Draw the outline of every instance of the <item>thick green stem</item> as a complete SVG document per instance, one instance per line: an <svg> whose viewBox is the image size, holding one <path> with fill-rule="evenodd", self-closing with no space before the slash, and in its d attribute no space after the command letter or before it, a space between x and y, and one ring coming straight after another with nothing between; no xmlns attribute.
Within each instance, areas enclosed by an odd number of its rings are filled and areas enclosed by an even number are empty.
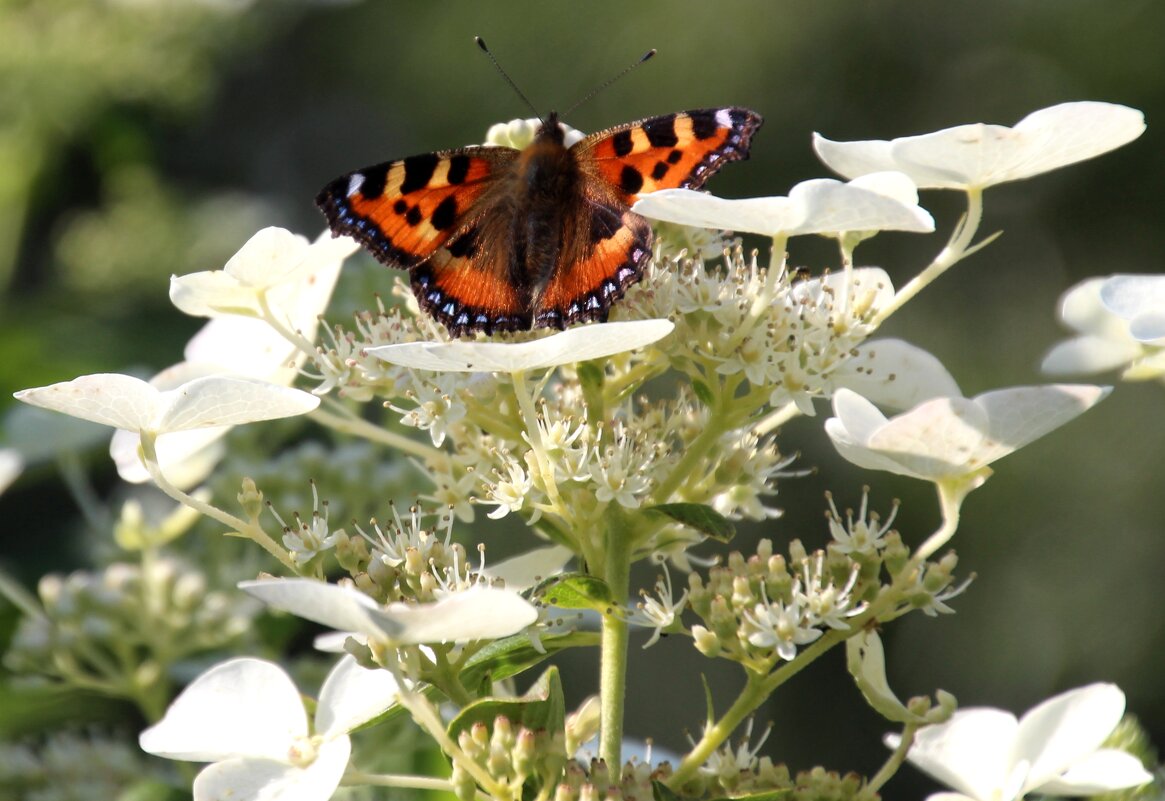
<svg viewBox="0 0 1165 801"><path fill-rule="evenodd" d="M600 702L600 755L615 776L622 766L621 749L623 737L629 633L629 627L620 610L614 610L603 616L601 631ZM602 578L610 587L613 603L624 606L629 598L630 568L633 545L631 530L622 523L625 519L619 510L613 510L606 515L606 547Z"/></svg>

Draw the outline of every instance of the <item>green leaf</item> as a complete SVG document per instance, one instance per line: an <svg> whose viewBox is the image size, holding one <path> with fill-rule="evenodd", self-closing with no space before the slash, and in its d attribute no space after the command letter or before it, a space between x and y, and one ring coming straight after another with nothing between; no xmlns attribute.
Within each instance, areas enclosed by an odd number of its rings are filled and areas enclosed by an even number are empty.
<svg viewBox="0 0 1165 801"><path fill-rule="evenodd" d="M691 385L694 393L704 406L711 407L715 405L715 397L710 388L704 382L693 379Z"/></svg>
<svg viewBox="0 0 1165 801"><path fill-rule="evenodd" d="M595 361L579 362L576 367L579 380L584 386L597 387L601 387L605 381L605 377L602 369Z"/></svg>
<svg viewBox="0 0 1165 801"><path fill-rule="evenodd" d="M506 717L516 726L520 725L532 730L545 730L552 733L564 732L565 702L557 666L550 666L524 696L518 699L502 699L486 698L467 705L449 724L448 733L455 740L460 732L480 722L492 729L495 719L500 716Z"/></svg>
<svg viewBox="0 0 1165 801"><path fill-rule="evenodd" d="M671 503L648 507L645 511L660 513L678 522L690 527L711 538L721 542L729 542L735 536L735 527L732 522L708 505L693 503Z"/></svg>
<svg viewBox="0 0 1165 801"><path fill-rule="evenodd" d="M680 796L660 781L653 781L652 785L654 801L682 801Z"/></svg>
<svg viewBox="0 0 1165 801"><path fill-rule="evenodd" d="M609 586L601 579L581 573L567 573L551 577L537 586L533 594L536 601L542 603L566 609L593 609L605 613L613 603Z"/></svg>

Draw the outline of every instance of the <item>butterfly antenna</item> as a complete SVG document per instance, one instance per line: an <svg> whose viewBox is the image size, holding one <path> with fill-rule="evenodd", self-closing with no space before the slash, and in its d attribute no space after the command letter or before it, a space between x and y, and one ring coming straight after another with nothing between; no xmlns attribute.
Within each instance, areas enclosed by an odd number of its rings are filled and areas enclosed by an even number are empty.
<svg viewBox="0 0 1165 801"><path fill-rule="evenodd" d="M541 115L535 107L505 71L489 49L481 36L475 36L475 41L480 48L488 57L497 71L527 106L533 111L534 115L541 120Z"/></svg>
<svg viewBox="0 0 1165 801"><path fill-rule="evenodd" d="M637 60L609 79L591 91L560 115L565 117L571 112L617 81L624 77L629 73L656 55L657 50L653 48L647 52Z"/></svg>

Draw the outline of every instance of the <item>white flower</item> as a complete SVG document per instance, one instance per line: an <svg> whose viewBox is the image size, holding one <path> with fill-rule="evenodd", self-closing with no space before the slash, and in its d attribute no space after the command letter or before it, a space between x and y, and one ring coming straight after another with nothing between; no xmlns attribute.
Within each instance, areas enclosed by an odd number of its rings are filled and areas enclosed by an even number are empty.
<svg viewBox="0 0 1165 801"><path fill-rule="evenodd" d="M488 498L487 502L496 504L496 508L487 515L490 519L499 519L510 513L519 511L522 507L526 497L534 487L532 479L519 462L506 456L505 473L497 472L498 479L487 486Z"/></svg>
<svg viewBox="0 0 1165 801"><path fill-rule="evenodd" d="M498 123L490 127L487 132L485 144L508 147L520 150L524 149L532 143L538 130L542 124L542 120L535 118L515 119L505 123ZM559 126L564 132L564 145L568 148L585 138L585 134L565 124L560 122Z"/></svg>
<svg viewBox="0 0 1165 801"><path fill-rule="evenodd" d="M1099 372L1124 367L1123 377L1132 380L1160 377L1165 371L1165 276L1116 275L1105 278L1091 278L1077 285L1061 296L1059 318L1080 335L1055 346L1044 359L1041 367L1046 373L1061 374Z"/></svg>
<svg viewBox="0 0 1165 801"><path fill-rule="evenodd" d="M359 244L347 237L334 237L327 232L311 245L302 237L280 228L270 227L257 232L227 263L222 270L207 271L172 277L170 297L176 307L193 316L217 317L223 315L238 315L261 318L267 316L269 310L280 315L294 327L314 329L317 316L322 313L333 288L343 259L355 251Z"/></svg>
<svg viewBox="0 0 1165 801"><path fill-rule="evenodd" d="M884 173L847 183L831 179L815 179L796 184L787 197L724 199L702 192L685 189L665 189L646 195L632 207L635 212L654 219L691 226L771 235L838 234L850 231L898 230L926 232L934 231L934 221L928 212L918 206L916 189L906 176L899 173Z"/></svg>
<svg viewBox="0 0 1165 801"><path fill-rule="evenodd" d="M321 689L312 732L298 690L285 672L273 663L251 658L240 658L221 663L194 680L174 701L161 721L140 734L140 745L146 752L174 759L214 763L197 775L193 787L194 801L229 798L233 801L272 801L279 798L300 801L325 801L333 795L347 766L352 746L347 733L390 708L397 694L397 683L387 671L364 669L350 656L343 658L329 674Z"/></svg>
<svg viewBox="0 0 1165 801"><path fill-rule="evenodd" d="M638 603L635 611L627 620L631 624L655 629L653 634L643 646L644 650L656 643L662 635L663 630L672 626L678 614L685 608L689 592L686 588L677 601L673 599L673 589L669 571L664 563L664 574L658 577L654 586L655 597L641 589L642 601Z"/></svg>
<svg viewBox="0 0 1165 801"><path fill-rule="evenodd" d="M813 627L807 619L807 612L799 601L795 600L787 605L781 601L757 603L752 610L744 609L742 616L747 639L752 646L763 649L774 649L781 659L791 662L797 655L797 646L812 643L822 636L822 631ZM795 586L794 596L798 595Z"/></svg>
<svg viewBox="0 0 1165 801"><path fill-rule="evenodd" d="M421 604L392 603L383 606L353 587L306 579L291 578L244 581L237 586L270 606L336 629L395 645L456 642L495 639L517 633L537 620L537 609L515 592L476 585L463 591L449 593L436 602Z"/></svg>
<svg viewBox="0 0 1165 801"><path fill-rule="evenodd" d="M961 125L922 135L886 140L835 142L814 134L814 148L824 164L849 179L873 172L892 170L905 172L919 188L980 189L1004 182L1023 179L1103 154L1136 139L1146 129L1142 112L1120 105L1097 102L1070 102L1035 111L1012 127L982 124Z"/></svg>
<svg viewBox="0 0 1165 801"><path fill-rule="evenodd" d="M542 338L524 342L409 342L368 348L367 353L394 364L418 369L455 372L514 372L547 368L600 358L636 349L660 340L674 330L674 324L667 320L637 320L577 326Z"/></svg>
<svg viewBox="0 0 1165 801"><path fill-rule="evenodd" d="M991 708L969 708L956 711L948 722L920 730L906 757L913 764L956 791L930 795L932 801L1015 801L1031 794L1049 796L1088 796L1140 785L1153 779L1136 758L1125 752L1100 747L1122 718L1125 696L1115 685L1099 683L1069 691L1047 700L1025 713L1020 721L1009 712ZM887 745L897 748L898 736L887 736Z"/></svg>
<svg viewBox="0 0 1165 801"><path fill-rule="evenodd" d="M1052 385L1033 387L1017 387L985 393L973 399L951 397L931 399L889 420L871 402L848 390L840 389L833 399L834 417L826 421L825 429L841 456L859 466L939 482L972 474L1074 418L1104 398L1111 388L1085 385Z"/></svg>
<svg viewBox="0 0 1165 801"><path fill-rule="evenodd" d="M17 399L27 403L120 429L153 435L217 426L241 424L304 414L318 407L319 399L305 392L250 379L227 376L207 376L188 381L171 390L160 391L143 380L120 374L93 374L44 387L22 390L14 394Z"/></svg>

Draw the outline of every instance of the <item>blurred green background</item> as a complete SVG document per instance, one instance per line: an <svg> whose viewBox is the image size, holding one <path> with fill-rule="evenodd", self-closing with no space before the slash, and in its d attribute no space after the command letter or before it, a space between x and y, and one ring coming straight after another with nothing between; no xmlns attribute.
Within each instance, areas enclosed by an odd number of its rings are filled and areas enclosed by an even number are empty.
<svg viewBox="0 0 1165 801"><path fill-rule="evenodd" d="M1150 130L1132 145L1088 163L987 192L983 233L1004 229L1004 237L925 292L882 330L931 349L970 393L1041 380L1037 363L1063 332L1054 318L1058 295L1084 277L1119 272L1165 272L1157 236L1165 219L1165 135L1158 123L1165 108L1165 5L1153 1L1101 3L1065 0L758 2L339 3L146 0L6 0L0 14L0 400L17 389L102 371L156 370L180 359L183 343L200 324L168 305L168 275L219 267L256 229L277 224L312 236L324 226L311 200L326 180L369 163L479 141L491 123L529 114L471 42L479 33L540 111L566 107L652 46L658 58L578 109L566 122L586 131L673 110L731 104L750 106L766 117L749 162L727 168L710 186L721 195L783 194L797 181L828 174L811 153L811 131L836 139L889 138L975 121L1012 124L1031 111L1070 99L1108 100L1144 109ZM1123 385L1093 413L999 464L996 477L968 500L955 546L962 574L979 574L952 617L908 619L886 631L891 681L903 696L945 687L965 705L987 704L1021 710L1056 692L1100 679L1118 683L1159 744L1165 742L1165 630L1161 572L1165 559L1165 429L1153 415L1165 406L1165 386ZM764 751L798 769L813 763L871 773L884 757L881 722L864 709L838 653L796 680L763 711L777 725ZM785 518L743 532L737 546L747 550L759 535L823 544L822 491L832 488L841 505L856 505L862 483L871 483L875 508L904 500L897 527L915 544L938 522L929 489L843 465L823 439L820 416L789 425L782 446L819 472L780 486ZM698 671L705 670L725 703L739 681L733 669L705 660L676 638L634 655L629 730L677 750L702 718ZM34 465L0 501L0 563L31 584L45 570L69 570L92 545L71 537L81 528L53 469ZM927 192L922 201L939 220L939 236L883 235L858 251L859 263L882 265L901 284L937 252L961 208L955 195ZM370 305L373 288L388 288L390 274L363 256L350 262L345 308ZM836 263L828 245L794 240L792 260L816 270ZM86 456L98 493L110 493L118 481L100 443ZM590 690L595 669L578 657L567 666L577 697ZM906 769L886 791L913 798L930 786Z"/></svg>

